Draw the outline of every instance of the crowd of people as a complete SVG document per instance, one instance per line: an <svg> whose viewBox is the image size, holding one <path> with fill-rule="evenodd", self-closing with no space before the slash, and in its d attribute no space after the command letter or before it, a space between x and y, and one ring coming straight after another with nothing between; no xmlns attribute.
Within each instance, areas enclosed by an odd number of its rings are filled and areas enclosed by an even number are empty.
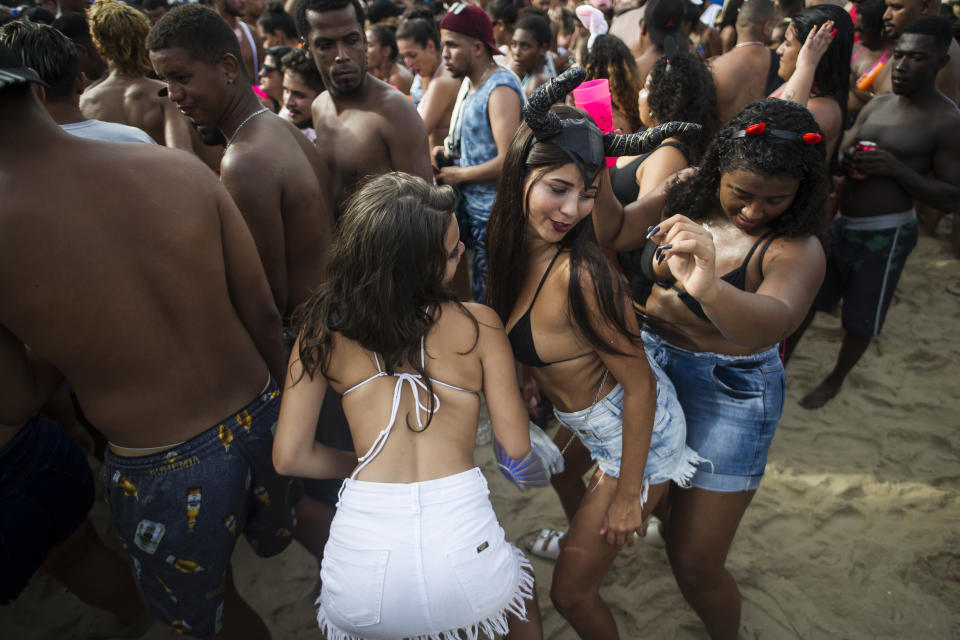
<svg viewBox="0 0 960 640"><path fill-rule="evenodd" d="M14 602L36 572L49 573L89 605L114 613L117 637L139 637L156 621L193 638L264 639L270 630L234 586L230 556L241 533L260 557L276 556L295 540L317 559L317 623L327 639L542 638L536 579L549 582L551 603L582 638L618 638L617 619L602 597L602 583L617 554L637 540L662 538L678 588L713 639L738 637L741 593L725 563L742 517L761 483L785 400L786 365L817 311L840 311L844 335L834 369L800 401L807 410L827 405L878 334L917 238L952 213L954 258L960 254L960 48L954 8L934 0L729 0L721 6L698 0L493 0L481 4L378 0L218 0L170 5L167 0L48 0L0 10L0 274L8 294L0 308L0 558L0 605ZM486 407L500 471L519 486L553 486L568 521L568 530L543 529L525 550L556 562L552 575L536 575L525 553L505 538L474 457L482 408ZM88 520L98 483L124 556L111 551ZM608 88L608 115L601 119L575 92L589 80Z"/></svg>

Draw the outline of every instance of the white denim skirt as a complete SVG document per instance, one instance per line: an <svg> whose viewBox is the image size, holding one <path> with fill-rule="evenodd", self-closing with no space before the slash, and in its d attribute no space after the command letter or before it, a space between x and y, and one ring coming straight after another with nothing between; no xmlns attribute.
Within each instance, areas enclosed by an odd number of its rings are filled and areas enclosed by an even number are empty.
<svg viewBox="0 0 960 640"><path fill-rule="evenodd" d="M506 634L508 614L526 618L525 601L533 596L533 568L521 552L507 541L490 504L487 483L478 467L440 479L406 484L345 480L321 566L322 589L318 601L318 623L329 640L380 639L452 640Z"/></svg>

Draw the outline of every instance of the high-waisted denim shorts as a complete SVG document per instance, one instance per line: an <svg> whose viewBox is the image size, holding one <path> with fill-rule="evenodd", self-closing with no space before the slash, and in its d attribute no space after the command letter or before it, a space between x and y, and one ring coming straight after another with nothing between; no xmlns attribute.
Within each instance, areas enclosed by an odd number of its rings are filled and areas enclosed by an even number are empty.
<svg viewBox="0 0 960 640"><path fill-rule="evenodd" d="M734 356L709 352L692 352L673 345L648 332L643 332L644 345L649 357L655 359L671 379L686 418L688 444L711 463L701 463L692 481L693 486L712 491L725 492L754 490L758 488L764 473L768 452L783 409L785 394L785 372L776 346L757 354Z"/></svg>
<svg viewBox="0 0 960 640"><path fill-rule="evenodd" d="M652 437L644 471L644 486L659 484L671 480L683 486L688 486L697 464L702 461L697 451L686 445L686 429L684 415L671 382L661 368L648 355L648 361L657 381L657 397ZM575 434L589 451L602 473L619 478L622 453L622 423L624 388L618 383L606 396L590 407L576 412L554 411L558 421Z"/></svg>

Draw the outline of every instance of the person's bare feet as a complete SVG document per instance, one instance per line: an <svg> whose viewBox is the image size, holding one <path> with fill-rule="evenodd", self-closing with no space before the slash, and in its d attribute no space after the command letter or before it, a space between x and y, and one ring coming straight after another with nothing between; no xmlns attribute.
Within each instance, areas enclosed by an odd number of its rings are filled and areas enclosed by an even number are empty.
<svg viewBox="0 0 960 640"><path fill-rule="evenodd" d="M829 376L813 390L804 396L799 402L800 406L806 409L811 410L820 408L836 396L840 389L842 383L835 383Z"/></svg>

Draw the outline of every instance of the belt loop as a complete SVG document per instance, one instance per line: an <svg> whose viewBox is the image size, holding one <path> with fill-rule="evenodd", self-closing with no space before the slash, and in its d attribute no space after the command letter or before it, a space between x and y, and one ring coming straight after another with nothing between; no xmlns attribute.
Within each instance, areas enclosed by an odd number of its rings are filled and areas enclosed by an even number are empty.
<svg viewBox="0 0 960 640"><path fill-rule="evenodd" d="M411 483L410 487L411 491L412 507L414 514L418 514L421 512L421 508L420 483Z"/></svg>

